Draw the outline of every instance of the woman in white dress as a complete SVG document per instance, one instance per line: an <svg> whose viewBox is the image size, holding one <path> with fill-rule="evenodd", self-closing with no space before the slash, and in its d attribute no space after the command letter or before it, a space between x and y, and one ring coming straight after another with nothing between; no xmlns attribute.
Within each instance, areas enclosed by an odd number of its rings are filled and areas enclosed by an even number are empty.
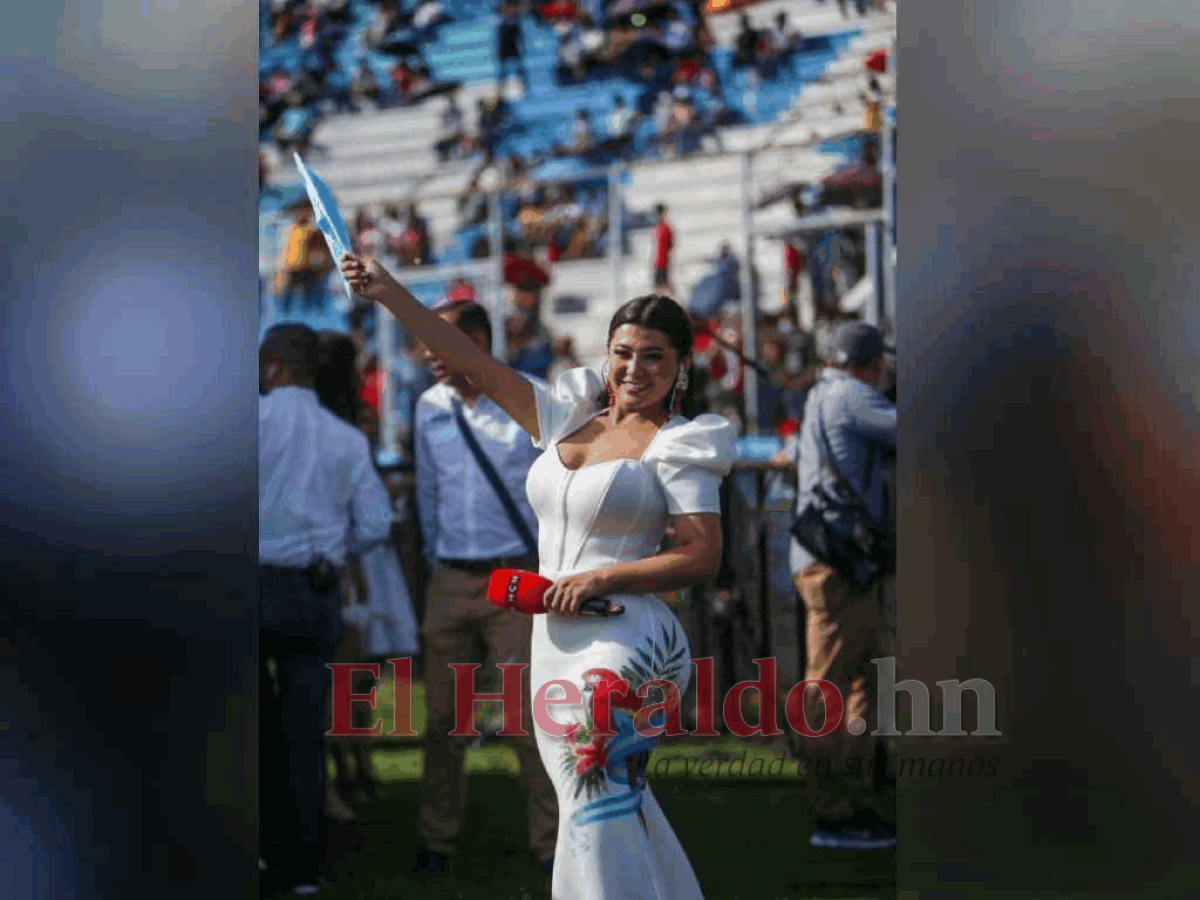
<svg viewBox="0 0 1200 900"><path fill-rule="evenodd" d="M692 335L688 315L669 297L639 297L618 310L611 321L604 375L582 368L563 373L552 387L537 385L480 350L465 335L426 308L376 262L348 255L341 264L349 284L358 292L387 306L414 336L441 356L446 366L476 384L517 421L545 451L530 470L526 491L539 520L540 574L554 582L545 597L548 614L534 618L531 691L557 679L576 686L584 703L548 707L556 723L575 727L562 737L536 731L542 759L558 793L560 818L552 891L555 900L698 900L702 894L689 861L645 782L646 759L656 740L636 734L625 710L611 713L613 736L593 736L590 697L596 679L623 678L632 692L653 678L671 680L682 695L690 677L690 653L683 628L657 595L713 579L721 557L719 485L733 463L734 426L717 415L685 419L676 412L687 390ZM578 618L582 602L593 597L608 597L624 606L624 615L608 618ZM659 551L668 525L674 526L671 547ZM563 686L551 686L547 698L564 698Z"/></svg>

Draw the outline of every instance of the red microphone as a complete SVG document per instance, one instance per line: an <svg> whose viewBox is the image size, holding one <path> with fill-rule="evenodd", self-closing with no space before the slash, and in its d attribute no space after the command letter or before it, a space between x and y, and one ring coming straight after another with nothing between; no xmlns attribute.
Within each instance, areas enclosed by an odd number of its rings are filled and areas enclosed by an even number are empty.
<svg viewBox="0 0 1200 900"><path fill-rule="evenodd" d="M490 604L502 608L514 610L529 615L543 614L547 612L543 598L553 582L532 572L519 569L502 568L492 571L487 588L487 597ZM589 618L606 618L623 614L624 606L602 597L593 597L583 601L579 610L579 616Z"/></svg>

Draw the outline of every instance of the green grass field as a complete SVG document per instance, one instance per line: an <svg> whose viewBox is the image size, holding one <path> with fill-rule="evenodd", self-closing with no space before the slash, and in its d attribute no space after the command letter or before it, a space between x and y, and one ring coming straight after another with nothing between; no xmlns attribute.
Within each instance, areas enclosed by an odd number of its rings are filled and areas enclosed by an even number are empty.
<svg viewBox="0 0 1200 900"><path fill-rule="evenodd" d="M806 845L812 821L805 800L805 783L793 761L760 741L724 737L707 740L680 738L664 741L651 764L652 788L687 851L709 900L787 900L794 898L894 898L895 852L843 853L812 850ZM516 756L500 743L468 749L466 765L470 774L467 824L461 844L445 880L437 885L422 884L410 872L418 842L415 825L423 763L419 741L384 740L375 745L373 760L382 791L381 800L360 809L358 822L331 826L332 885L322 896L334 900L438 897L453 900L546 900L550 887L526 849L526 807L515 778ZM420 733L424 719L419 684L414 691L413 728ZM390 694L384 691L377 710L389 731L391 726Z"/></svg>

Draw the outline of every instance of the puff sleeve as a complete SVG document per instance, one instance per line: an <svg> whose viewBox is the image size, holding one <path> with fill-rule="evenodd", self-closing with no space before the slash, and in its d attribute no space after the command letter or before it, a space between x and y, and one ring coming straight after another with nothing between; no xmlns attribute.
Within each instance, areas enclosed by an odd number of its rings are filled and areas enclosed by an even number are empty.
<svg viewBox="0 0 1200 900"><path fill-rule="evenodd" d="M736 434L733 423L721 416L706 414L672 427L662 433L652 453L656 474L666 497L668 513L674 515L721 512L719 489L721 482L731 469L734 458Z"/></svg>
<svg viewBox="0 0 1200 900"><path fill-rule="evenodd" d="M555 442L579 429L598 411L597 401L603 390L603 383L598 373L589 368L581 367L560 374L552 386L533 381L540 437L534 446L543 450Z"/></svg>

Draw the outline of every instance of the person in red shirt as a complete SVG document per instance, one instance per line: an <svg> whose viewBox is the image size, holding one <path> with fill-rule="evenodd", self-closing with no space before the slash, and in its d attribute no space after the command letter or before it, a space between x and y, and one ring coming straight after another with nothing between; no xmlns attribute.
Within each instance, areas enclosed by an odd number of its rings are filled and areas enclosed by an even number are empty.
<svg viewBox="0 0 1200 900"><path fill-rule="evenodd" d="M652 262L654 290L666 293L674 293L670 275L670 267L671 255L674 244L674 233L667 219L667 207L660 202L656 207L657 223L653 231L654 253Z"/></svg>
<svg viewBox="0 0 1200 900"><path fill-rule="evenodd" d="M576 15L576 5L568 0L552 0L540 6L539 11L545 23L553 25L556 21L561 20L571 21Z"/></svg>
<svg viewBox="0 0 1200 900"><path fill-rule="evenodd" d="M675 64L674 71L674 80L676 84L687 84L692 82L698 78L703 68L700 62L693 56L688 56L679 59Z"/></svg>
<svg viewBox="0 0 1200 900"><path fill-rule="evenodd" d="M367 359L359 377L361 386L359 391L358 398L377 419L381 416L381 404L384 387L384 372L380 367L376 356L372 353Z"/></svg>
<svg viewBox="0 0 1200 900"><path fill-rule="evenodd" d="M539 265L526 248L511 243L506 249L504 260L504 281L514 287L514 304L522 318L540 320L540 314L543 292L550 282L551 276L543 267Z"/></svg>
<svg viewBox="0 0 1200 900"><path fill-rule="evenodd" d="M479 302L473 284L461 276L457 276L447 289L443 303L454 305Z"/></svg>
<svg viewBox="0 0 1200 900"><path fill-rule="evenodd" d="M706 382L720 379L725 375L726 371L723 358L720 354L721 348L713 336L719 325L718 320L704 321L694 319L693 359L695 368L705 372Z"/></svg>
<svg viewBox="0 0 1200 900"><path fill-rule="evenodd" d="M417 80L417 74L406 60L402 60L392 69L392 79L394 91L394 100L397 105L403 105L408 103L413 89Z"/></svg>
<svg viewBox="0 0 1200 900"><path fill-rule="evenodd" d="M806 254L801 239L791 240L783 243L784 253L785 281L784 312L790 320L795 328L799 328L800 323L799 304L799 288L800 278L807 266Z"/></svg>

